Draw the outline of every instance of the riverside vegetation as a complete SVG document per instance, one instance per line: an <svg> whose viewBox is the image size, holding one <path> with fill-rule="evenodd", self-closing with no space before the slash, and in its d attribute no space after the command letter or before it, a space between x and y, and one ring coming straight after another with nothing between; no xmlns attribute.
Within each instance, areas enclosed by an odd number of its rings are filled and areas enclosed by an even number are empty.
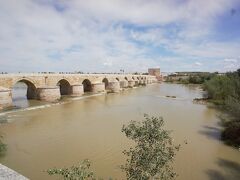
<svg viewBox="0 0 240 180"><path fill-rule="evenodd" d="M214 104L220 109L228 114L230 117L223 119L222 124L224 128L223 132L221 137L227 144L235 146L240 148L240 69L236 70L238 71L233 72L229 72L225 74L211 73L197 73L193 74L193 73L188 76L183 78L180 76L178 77L170 76L165 80L168 82L172 82L184 84L200 84L207 93L207 98L201 99L195 99L200 101L205 100Z"/></svg>
<svg viewBox="0 0 240 180"><path fill-rule="evenodd" d="M174 160L176 153L179 149L180 145L176 146L173 143L172 137L170 136L171 132L163 129L164 122L162 117L149 117L148 115L144 115L144 121L140 122L132 121L126 126L122 126L122 132L125 133L126 137L134 141L136 146L132 148L123 152L127 157L125 165L122 165L121 168L126 174L126 178L129 179L145 180L154 179L160 179L165 180L174 179L177 175L173 170L171 165ZM60 168L62 169L55 168L47 170L48 175L57 175L61 176L65 180L69 180L98 179L90 169L90 164L89 160L85 160L77 166L73 166L69 168Z"/></svg>
<svg viewBox="0 0 240 180"><path fill-rule="evenodd" d="M203 87L208 93L208 98L211 100L209 101L215 104L224 111L228 113L230 116L227 120L223 120L223 123L224 129L222 133L222 139L228 144L238 147L240 147L240 69L236 70L238 71L226 73L225 75L215 76L214 76L209 80L204 83Z"/></svg>

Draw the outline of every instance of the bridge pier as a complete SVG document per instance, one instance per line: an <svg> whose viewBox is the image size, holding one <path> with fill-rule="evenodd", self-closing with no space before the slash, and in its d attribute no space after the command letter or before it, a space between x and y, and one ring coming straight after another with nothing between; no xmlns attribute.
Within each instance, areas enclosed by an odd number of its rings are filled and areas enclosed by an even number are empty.
<svg viewBox="0 0 240 180"><path fill-rule="evenodd" d="M122 80L124 81L120 81L120 88L127 88L128 86L128 81L126 80Z"/></svg>
<svg viewBox="0 0 240 180"><path fill-rule="evenodd" d="M80 85L72 85L71 88L71 95L74 96L79 96L83 95L84 91L83 89L83 85L79 84Z"/></svg>
<svg viewBox="0 0 240 180"><path fill-rule="evenodd" d="M37 99L45 101L52 102L56 101L61 98L60 90L59 86L54 86L56 87L45 87L37 88Z"/></svg>
<svg viewBox="0 0 240 180"><path fill-rule="evenodd" d="M136 83L132 80L131 80L129 81L128 82L128 87L133 88L135 84Z"/></svg>
<svg viewBox="0 0 240 180"><path fill-rule="evenodd" d="M105 83L95 83L93 84L92 85L92 92L97 93L106 91L105 90Z"/></svg>
<svg viewBox="0 0 240 180"><path fill-rule="evenodd" d="M12 96L11 89L0 87L0 110L4 108L12 106Z"/></svg>
<svg viewBox="0 0 240 180"><path fill-rule="evenodd" d="M139 81L138 80L136 81L135 82L134 86L138 86L139 85Z"/></svg>
<svg viewBox="0 0 240 180"><path fill-rule="evenodd" d="M143 85L146 86L147 84L147 80L143 80Z"/></svg>
<svg viewBox="0 0 240 180"><path fill-rule="evenodd" d="M108 90L111 90L109 91L115 93L120 91L120 85L119 81L111 81L113 82L109 82L108 85Z"/></svg>
<svg viewBox="0 0 240 180"><path fill-rule="evenodd" d="M140 80L140 84L143 86L146 86L146 80Z"/></svg>
<svg viewBox="0 0 240 180"><path fill-rule="evenodd" d="M147 81L147 84L151 84L151 80L149 78Z"/></svg>

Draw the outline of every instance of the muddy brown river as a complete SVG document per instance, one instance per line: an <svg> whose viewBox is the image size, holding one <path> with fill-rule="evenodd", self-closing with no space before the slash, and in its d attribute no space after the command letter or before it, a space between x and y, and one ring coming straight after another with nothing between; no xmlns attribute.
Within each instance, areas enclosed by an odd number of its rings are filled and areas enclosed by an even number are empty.
<svg viewBox="0 0 240 180"><path fill-rule="evenodd" d="M207 107L206 105L195 104L191 101L197 97L202 97L202 91L196 86L188 86L162 83L164 84L154 84L142 87L127 90L117 94L110 94L94 95L87 97L71 100L67 97L62 104L50 105L36 101L27 101L20 98L16 98L15 105L25 108L9 112L4 112L0 113L0 118L2 122L0 126L0 131L7 146L7 151L5 155L0 157L0 163L1 163L17 171L30 179L38 180L57 179L46 174L45 170L52 167L67 167L78 163L87 158L92 162L92 169L98 177L106 178L111 177L118 179L125 179L124 173L119 169L119 165L123 164L125 160L122 150L129 148L132 144L121 132L121 127L126 124L131 120L139 121L143 119L143 113L156 116L163 116L166 125L165 128L173 131L172 135L176 144L183 144L176 157L174 168L178 175L178 180L240 180L240 151L231 147L225 145L220 139L219 113L215 109ZM167 98L166 95L171 96L176 96L176 98Z"/></svg>

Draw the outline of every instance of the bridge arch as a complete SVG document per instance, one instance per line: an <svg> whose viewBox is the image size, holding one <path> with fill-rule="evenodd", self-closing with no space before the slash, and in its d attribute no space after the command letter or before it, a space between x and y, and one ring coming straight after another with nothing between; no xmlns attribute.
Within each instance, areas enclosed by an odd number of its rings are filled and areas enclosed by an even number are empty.
<svg viewBox="0 0 240 180"><path fill-rule="evenodd" d="M57 86L59 86L61 96L62 95L70 95L71 93L71 86L69 82L69 81L66 80L66 79L62 79L57 82Z"/></svg>
<svg viewBox="0 0 240 180"><path fill-rule="evenodd" d="M116 80L119 81L119 79L120 78L116 77Z"/></svg>
<svg viewBox="0 0 240 180"><path fill-rule="evenodd" d="M92 84L90 80L88 79L84 79L82 83L84 92L92 92Z"/></svg>
<svg viewBox="0 0 240 180"><path fill-rule="evenodd" d="M15 97L18 98L17 91L16 93L14 92L19 90L21 91L25 91L26 88L26 93L25 92L21 92L26 94L24 96L26 96L28 100L29 99L36 99L37 97L37 90L36 86L33 81L30 80L25 78L21 78L23 79L19 79L15 81L12 87L13 90L12 95L14 100Z"/></svg>
<svg viewBox="0 0 240 180"><path fill-rule="evenodd" d="M109 82L110 81L106 78L105 77L102 81L105 85L105 89L107 89Z"/></svg>
<svg viewBox="0 0 240 180"><path fill-rule="evenodd" d="M128 81L128 78L127 77L123 78Z"/></svg>

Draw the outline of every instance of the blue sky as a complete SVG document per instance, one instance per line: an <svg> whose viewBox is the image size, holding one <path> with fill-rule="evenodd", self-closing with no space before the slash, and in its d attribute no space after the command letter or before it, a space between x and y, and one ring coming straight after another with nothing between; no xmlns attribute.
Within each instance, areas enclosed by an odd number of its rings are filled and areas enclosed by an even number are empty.
<svg viewBox="0 0 240 180"><path fill-rule="evenodd" d="M163 72L186 71L218 71L222 72L235 70L240 67L240 0L124 0L20 0L0 0L0 71L14 72L63 71L108 72L118 72L123 69L127 72L145 72L150 67L160 67Z"/></svg>

